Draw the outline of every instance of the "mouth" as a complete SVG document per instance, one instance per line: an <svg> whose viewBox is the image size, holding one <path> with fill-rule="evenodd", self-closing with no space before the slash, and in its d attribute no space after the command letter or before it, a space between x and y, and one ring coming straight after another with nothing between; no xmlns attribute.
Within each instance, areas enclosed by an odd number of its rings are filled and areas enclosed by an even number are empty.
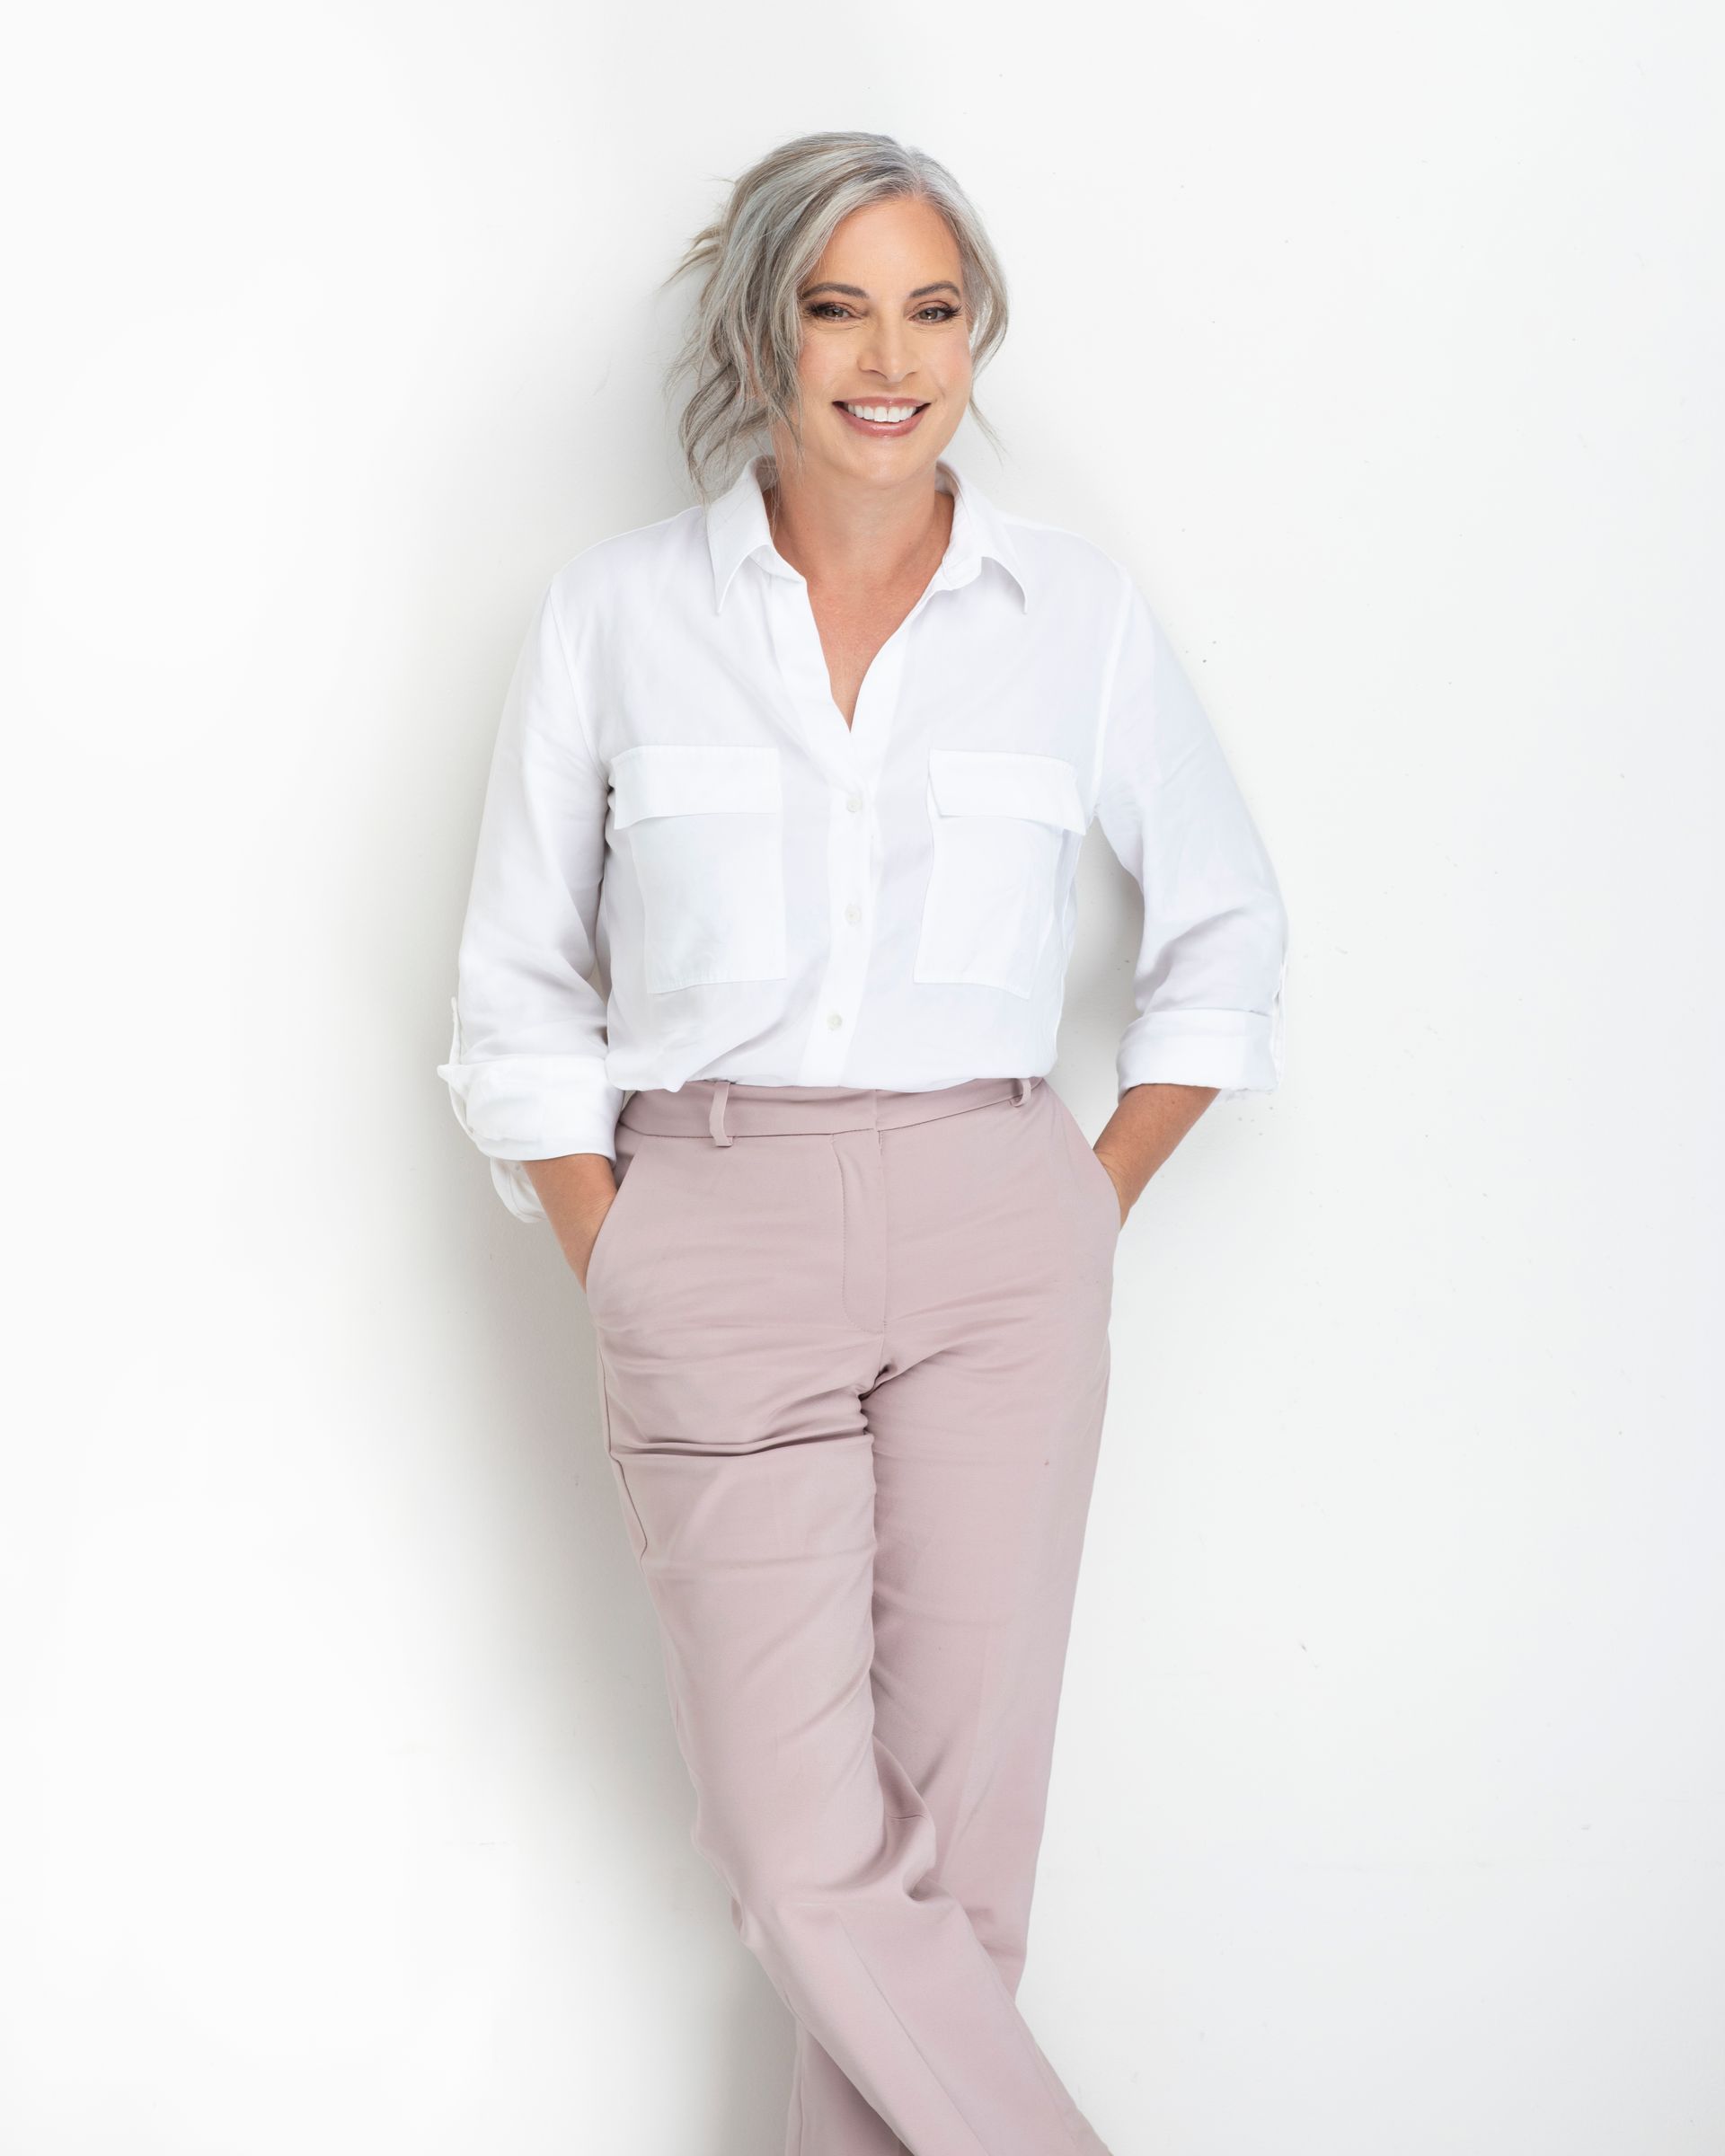
<svg viewBox="0 0 1725 2156"><path fill-rule="evenodd" d="M871 401L834 402L834 407L859 433L877 437L896 437L910 433L927 407L927 401L916 402L900 399Z"/></svg>

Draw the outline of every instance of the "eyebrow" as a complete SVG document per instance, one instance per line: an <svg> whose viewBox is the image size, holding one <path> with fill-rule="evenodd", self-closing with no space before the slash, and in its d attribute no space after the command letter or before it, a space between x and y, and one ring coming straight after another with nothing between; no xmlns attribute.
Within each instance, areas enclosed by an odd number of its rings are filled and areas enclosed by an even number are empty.
<svg viewBox="0 0 1725 2156"><path fill-rule="evenodd" d="M804 288L800 296L806 298L821 292L835 292L862 299L871 296L862 287L827 280ZM962 298L959 287L950 280L941 280L915 289L908 296L914 300L939 291L949 291Z"/></svg>

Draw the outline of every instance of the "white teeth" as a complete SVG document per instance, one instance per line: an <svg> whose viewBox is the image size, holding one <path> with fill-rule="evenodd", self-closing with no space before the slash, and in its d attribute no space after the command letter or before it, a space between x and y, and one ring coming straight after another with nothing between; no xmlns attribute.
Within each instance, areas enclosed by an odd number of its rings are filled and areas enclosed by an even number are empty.
<svg viewBox="0 0 1725 2156"><path fill-rule="evenodd" d="M844 408L854 416L880 423L893 423L911 416L919 407L914 404L900 406L865 406L848 403Z"/></svg>

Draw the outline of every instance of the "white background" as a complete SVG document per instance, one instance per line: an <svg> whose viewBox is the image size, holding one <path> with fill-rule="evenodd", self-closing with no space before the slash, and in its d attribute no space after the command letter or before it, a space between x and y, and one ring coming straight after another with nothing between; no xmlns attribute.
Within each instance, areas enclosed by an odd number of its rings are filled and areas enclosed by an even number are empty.
<svg viewBox="0 0 1725 2156"><path fill-rule="evenodd" d="M1699 6L1616 4L882 9L301 4L105 7L14 21L0 128L7 202L5 800L11 1314L4 1537L4 2125L8 2156L772 2156L781 2147L792 2028L696 1851L652 1625L601 1452L586 1306L548 1232L507 1215L436 1078L491 734L533 600L561 560L689 500L659 378L687 299L656 285L748 162L810 128L873 127L933 151L972 193L1006 262L1015 321L979 392L1011 454L962 429L951 454L1003 506L1082 530L1134 566L1195 678L1278 868L1293 923L1287 1085L1207 1116L1138 1205L1119 1250L1114 1388L1070 1662L1024 2010L1116 2156L1710 2156L1725 2143L1721 1504L1721 21ZM1110 1109L1137 901L1093 831L1056 1082L1092 1136Z"/></svg>

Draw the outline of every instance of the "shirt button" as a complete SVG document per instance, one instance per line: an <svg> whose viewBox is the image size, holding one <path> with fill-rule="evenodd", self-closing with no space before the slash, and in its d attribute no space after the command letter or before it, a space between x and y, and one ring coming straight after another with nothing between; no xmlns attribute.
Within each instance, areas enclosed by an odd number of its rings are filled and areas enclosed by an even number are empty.
<svg viewBox="0 0 1725 2156"><path fill-rule="evenodd" d="M862 908L856 902L851 902L845 908L845 920L853 925L862 919Z"/></svg>
<svg viewBox="0 0 1725 2156"><path fill-rule="evenodd" d="M853 791L847 796L846 804L847 809L853 813L860 811L863 805L863 795L859 791Z"/></svg>
<svg viewBox="0 0 1725 2156"><path fill-rule="evenodd" d="M827 1018L827 1022L829 1029L838 1029L843 1023L842 1014L836 1012L828 1012Z"/></svg>

